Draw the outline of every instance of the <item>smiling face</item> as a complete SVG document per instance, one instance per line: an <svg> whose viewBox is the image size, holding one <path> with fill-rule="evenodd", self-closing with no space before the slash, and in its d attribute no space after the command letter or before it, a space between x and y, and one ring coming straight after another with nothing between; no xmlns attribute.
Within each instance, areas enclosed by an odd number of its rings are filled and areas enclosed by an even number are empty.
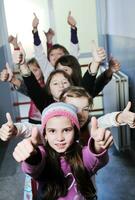
<svg viewBox="0 0 135 200"><path fill-rule="evenodd" d="M70 119L64 116L57 116L48 120L46 124L45 131L45 138L48 142L51 147L57 152L60 153L64 153L72 144L74 140L74 129L73 125L70 120Z"/></svg>
<svg viewBox="0 0 135 200"><path fill-rule="evenodd" d="M49 85L50 91L50 92L55 100L58 101L60 96L64 89L70 86L70 83L66 77L61 73L58 73L54 75L51 80Z"/></svg>
<svg viewBox="0 0 135 200"><path fill-rule="evenodd" d="M56 48L58 49L54 49L50 52L49 56L49 60L53 67L54 66L55 66L56 61L62 56L65 55L64 51L60 48Z"/></svg>
<svg viewBox="0 0 135 200"><path fill-rule="evenodd" d="M83 127L87 121L89 116L90 107L89 105L88 98L86 97L72 97L66 96L65 101L63 102L71 104L77 107L77 114L80 126L81 127Z"/></svg>

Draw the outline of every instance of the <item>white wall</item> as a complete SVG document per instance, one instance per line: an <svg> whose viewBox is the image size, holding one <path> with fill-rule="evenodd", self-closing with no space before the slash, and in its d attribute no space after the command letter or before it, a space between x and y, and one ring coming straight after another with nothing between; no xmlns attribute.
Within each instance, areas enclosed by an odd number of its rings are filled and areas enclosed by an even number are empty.
<svg viewBox="0 0 135 200"><path fill-rule="evenodd" d="M6 16L7 20L8 30L8 34L18 35L19 40L22 41L23 45L26 50L27 57L31 57L33 54L33 40L31 30L32 32L32 26L33 12L35 12L40 20L39 29L40 36L44 45L46 51L45 38L43 32L43 30L47 31L50 25L54 28L56 33L56 37L54 42L57 42L66 46L69 50L70 33L70 29L67 23L67 15L70 9L73 15L77 21L78 33L80 44L80 53L87 53L91 51L90 43L92 39L97 40L97 34L96 11L96 5L95 7L96 1L94 0L55 0L4 0ZM49 10L48 8L49 5Z"/></svg>
<svg viewBox="0 0 135 200"><path fill-rule="evenodd" d="M27 57L31 57L33 53L33 47L32 28L33 12L35 12L40 20L39 26L40 34L41 37L44 42L45 40L45 36L44 38L43 30L47 31L49 27L49 23L48 4L48 0L11 0L4 0L6 16L8 28L8 34L11 35L15 35L17 34L19 39L23 44L23 45L26 50Z"/></svg>
<svg viewBox="0 0 135 200"><path fill-rule="evenodd" d="M97 32L96 13L96 5L95 7L96 1L94 0L68 0L53 0L53 5L55 21L55 25L57 36L57 42L62 44L66 46L68 49L69 45L70 35L70 31L69 27L67 23L67 17L68 13L70 10L77 21L78 33L80 44L80 48L81 52L90 52L90 43L93 39L97 41Z"/></svg>

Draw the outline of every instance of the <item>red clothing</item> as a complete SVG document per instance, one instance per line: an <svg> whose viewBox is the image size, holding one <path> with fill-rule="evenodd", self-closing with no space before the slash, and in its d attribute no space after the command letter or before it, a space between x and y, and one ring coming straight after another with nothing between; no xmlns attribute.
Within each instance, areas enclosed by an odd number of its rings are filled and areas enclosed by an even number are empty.
<svg viewBox="0 0 135 200"><path fill-rule="evenodd" d="M40 112L35 105L33 101L31 101L30 105L29 114L28 112L29 119L36 120L34 121L39 121L40 123L41 119L41 113ZM42 80L40 81L38 81L41 87L44 87L45 85L44 81Z"/></svg>

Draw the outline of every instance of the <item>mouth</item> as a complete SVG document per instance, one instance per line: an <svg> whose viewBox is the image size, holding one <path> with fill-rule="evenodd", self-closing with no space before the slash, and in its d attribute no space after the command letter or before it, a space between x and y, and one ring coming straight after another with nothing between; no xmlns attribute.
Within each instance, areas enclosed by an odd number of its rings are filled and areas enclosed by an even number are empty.
<svg viewBox="0 0 135 200"><path fill-rule="evenodd" d="M66 144L64 143L59 143L55 144L56 147L60 149L63 149L64 148Z"/></svg>

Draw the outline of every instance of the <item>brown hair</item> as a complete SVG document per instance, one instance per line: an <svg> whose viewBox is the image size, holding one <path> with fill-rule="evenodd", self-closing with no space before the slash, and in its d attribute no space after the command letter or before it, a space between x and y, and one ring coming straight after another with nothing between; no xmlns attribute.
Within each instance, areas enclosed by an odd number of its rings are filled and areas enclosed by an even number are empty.
<svg viewBox="0 0 135 200"><path fill-rule="evenodd" d="M54 70L56 71L52 71L49 76L46 83L46 87L49 95L51 95L50 88L50 83L54 75L55 77L55 74L63 74L64 77L68 80L71 85L73 85L73 83L70 76L64 71L62 70Z"/></svg>
<svg viewBox="0 0 135 200"><path fill-rule="evenodd" d="M79 86L81 86L82 76L81 67L78 61L74 56L70 55L63 55L65 56L61 56L56 62L54 67L55 67L56 70L59 63L64 66L67 66L72 69L72 72L71 77L73 81L74 85Z"/></svg>
<svg viewBox="0 0 135 200"><path fill-rule="evenodd" d="M49 56L51 52L52 51L56 49L61 49L65 55L69 55L69 53L67 49L63 46L59 44L54 44L48 51L48 59L49 61Z"/></svg>
<svg viewBox="0 0 135 200"><path fill-rule="evenodd" d="M67 96L68 97L85 97L87 98L89 103L90 109L92 109L93 103L93 99L89 94L83 87L71 86L67 88L63 90L63 91L60 97L60 101L63 101L64 102Z"/></svg>
<svg viewBox="0 0 135 200"><path fill-rule="evenodd" d="M35 58L31 58L31 59L27 61L27 65L32 64L36 64L39 69L40 67L40 66L38 62Z"/></svg>

